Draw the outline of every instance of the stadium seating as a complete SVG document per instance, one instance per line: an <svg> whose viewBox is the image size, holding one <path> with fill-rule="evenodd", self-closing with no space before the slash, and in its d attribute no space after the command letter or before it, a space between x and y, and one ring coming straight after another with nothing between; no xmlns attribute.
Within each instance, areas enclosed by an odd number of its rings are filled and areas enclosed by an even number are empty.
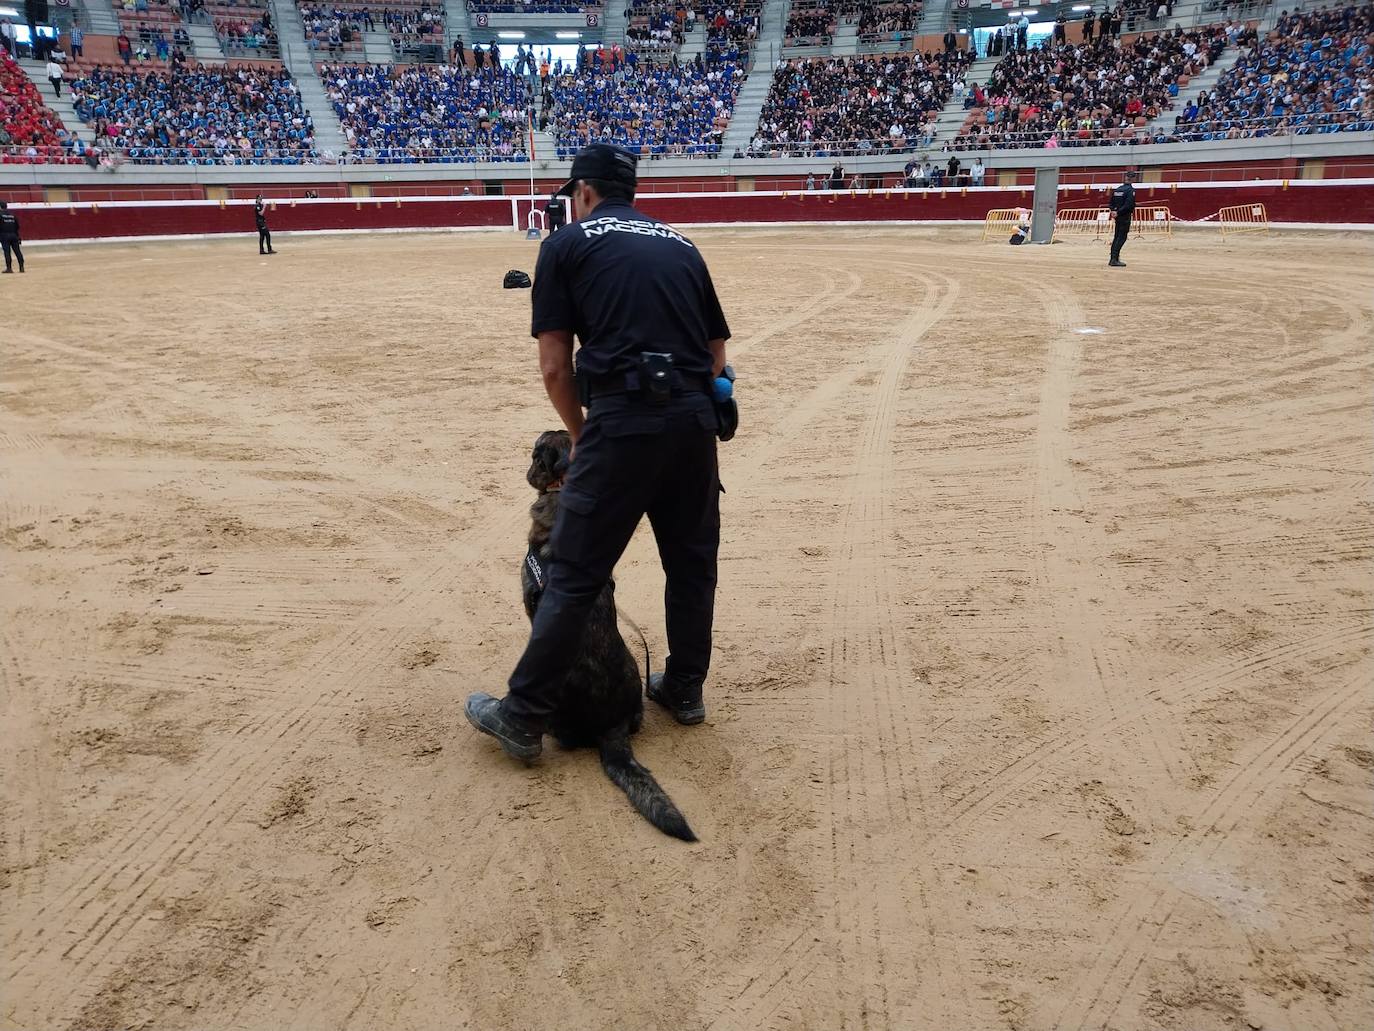
<svg viewBox="0 0 1374 1031"><path fill-rule="evenodd" d="M387 66L334 66L324 66L320 73L327 94L338 115L354 159L384 163L504 161L524 160L528 99L525 79L506 69L478 73L465 67L425 65Z"/></svg>
<svg viewBox="0 0 1374 1031"><path fill-rule="evenodd" d="M554 0L498 0L469 0L467 6L470 13L531 15L550 14L573 14L599 12L601 4L571 2L561 3Z"/></svg>
<svg viewBox="0 0 1374 1031"><path fill-rule="evenodd" d="M445 45L445 13L442 5L424 0L372 0L368 3L318 3L301 0L299 9L307 43L313 49L324 52L335 62L362 56L364 31L383 31L390 36L393 50L399 58L417 52L419 47L428 44Z"/></svg>
<svg viewBox="0 0 1374 1031"><path fill-rule="evenodd" d="M1109 43L1033 47L1027 53L1010 53L997 64L986 86L973 85L970 112L956 144L960 149L995 149L1050 146L1054 147L1149 142L1144 126L1171 107L1180 89L1215 60L1227 46L1250 38L1250 31L1238 26L1214 26L1202 29L1142 35L1119 46Z"/></svg>
<svg viewBox="0 0 1374 1031"><path fill-rule="evenodd" d="M784 36L784 46L818 46L830 44L838 25L838 9L840 5L833 0L795 0L789 10Z"/></svg>
<svg viewBox="0 0 1374 1031"><path fill-rule="evenodd" d="M893 42L900 42L911 38L921 17L922 7L920 0L887 0L883 3L876 0L862 0L857 9L857 29L860 42L866 45Z"/></svg>
<svg viewBox="0 0 1374 1031"><path fill-rule="evenodd" d="M204 9L214 28L223 49L229 57L276 58L280 53L278 37L272 22L270 10L264 0L206 0Z"/></svg>
<svg viewBox="0 0 1374 1031"><path fill-rule="evenodd" d="M923 55L907 53L850 58L819 58L794 60L778 68L749 151L754 156L823 156L906 150L928 142L927 126L941 110L956 83L961 81L972 58L964 51Z"/></svg>
<svg viewBox="0 0 1374 1031"><path fill-rule="evenodd" d="M181 49L183 59L191 48L191 40L177 11L165 0L125 0L114 5L121 31L128 41L127 64L150 65L161 68L170 62L174 50ZM126 53L121 47L121 57Z"/></svg>
<svg viewBox="0 0 1374 1031"><path fill-rule="evenodd" d="M130 70L100 66L71 81L71 95L76 111L103 145L123 149L127 160L134 163L196 164L300 164L315 160L312 123L288 74L279 65L229 65L221 67L172 68L166 71Z"/></svg>
<svg viewBox="0 0 1374 1031"><path fill-rule="evenodd" d="M550 85L553 112L550 124L561 156L567 156L591 141L614 142L650 159L667 155L706 156L717 154L744 76L739 60L725 57L680 65L627 67L616 76L586 69L555 78Z"/></svg>
<svg viewBox="0 0 1374 1031"><path fill-rule="evenodd" d="M637 0L626 8L625 42L628 49L648 57L665 60L679 49L687 32L691 31L696 22L696 12L678 0Z"/></svg>
<svg viewBox="0 0 1374 1031"><path fill-rule="evenodd" d="M1185 140L1217 140L1266 136L1374 130L1374 60L1370 40L1374 30L1374 6L1368 4L1308 13L1285 14L1274 32L1247 52L1222 76L1211 93L1188 105L1175 122L1175 137Z"/></svg>
<svg viewBox="0 0 1374 1031"><path fill-rule="evenodd" d="M45 106L39 93L18 64L4 50L0 48L0 163L64 163L75 160L69 152L65 133L57 116Z"/></svg>

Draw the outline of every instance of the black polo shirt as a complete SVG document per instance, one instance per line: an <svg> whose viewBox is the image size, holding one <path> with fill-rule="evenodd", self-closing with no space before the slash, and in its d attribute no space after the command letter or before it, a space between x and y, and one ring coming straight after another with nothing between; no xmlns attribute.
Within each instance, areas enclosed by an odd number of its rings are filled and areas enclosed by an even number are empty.
<svg viewBox="0 0 1374 1031"><path fill-rule="evenodd" d="M1110 210L1120 214L1132 214L1136 206L1135 190L1131 183L1122 183L1113 190L1109 204Z"/></svg>
<svg viewBox="0 0 1374 1031"><path fill-rule="evenodd" d="M707 375L713 370L708 340L729 338L730 333L706 265L695 245L676 230L636 210L627 202L607 199L590 214L548 238L541 246L532 290L532 335L561 329L574 332L581 345L577 355L577 367L594 377L635 370L640 352L671 352L677 370Z"/></svg>

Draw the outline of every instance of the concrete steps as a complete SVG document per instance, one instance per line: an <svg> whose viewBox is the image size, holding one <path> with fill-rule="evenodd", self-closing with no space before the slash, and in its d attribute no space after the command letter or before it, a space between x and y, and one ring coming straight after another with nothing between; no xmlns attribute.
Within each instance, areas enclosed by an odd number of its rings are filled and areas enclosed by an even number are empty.
<svg viewBox="0 0 1374 1031"><path fill-rule="evenodd" d="M79 117L71 101L69 92L70 78L64 80L62 96L58 98L54 96L52 85L46 77L44 62L22 59L18 62L27 76L38 90L44 104L55 113L68 133L90 141L93 135Z"/></svg>
<svg viewBox="0 0 1374 1031"><path fill-rule="evenodd" d="M364 31L362 35L364 60L370 63L389 64L395 61L389 34L383 31Z"/></svg>
<svg viewBox="0 0 1374 1031"><path fill-rule="evenodd" d="M298 9L292 0L272 0L272 14L280 42L282 60L297 86L304 107L314 125L316 149L322 154L328 152L339 158L348 147L337 116L327 96L314 64L316 54L306 45L303 28Z"/></svg>
<svg viewBox="0 0 1374 1031"><path fill-rule="evenodd" d="M942 35L954 20L953 0L926 0L922 10L922 16L915 29L916 35Z"/></svg>
<svg viewBox="0 0 1374 1031"><path fill-rule="evenodd" d="M704 54L706 43L706 30L703 24L698 23L692 30L685 35L684 40L679 49L678 55L681 63L686 64L692 62L700 54Z"/></svg>
<svg viewBox="0 0 1374 1031"><path fill-rule="evenodd" d="M624 0L607 0L603 8L602 25L603 39L608 46L617 43L624 44L627 24L626 13L628 3Z"/></svg>
<svg viewBox="0 0 1374 1031"><path fill-rule="evenodd" d="M85 29L89 34L118 36L119 31L119 22L111 4L110 0L81 0L87 16Z"/></svg>
<svg viewBox="0 0 1374 1031"><path fill-rule="evenodd" d="M770 63L759 62L746 78L738 95L732 118L722 141L722 157L729 159L737 151L745 152L757 129L761 112L771 87L773 67Z"/></svg>
<svg viewBox="0 0 1374 1031"><path fill-rule="evenodd" d="M225 63L225 55L219 40L211 26L200 22L186 22L184 25L192 42L192 55L196 60L209 65L221 64Z"/></svg>
<svg viewBox="0 0 1374 1031"><path fill-rule="evenodd" d="M1146 130L1152 134L1158 132L1169 133L1173 131L1175 119L1191 99L1195 99L1203 92L1211 92L1223 74L1230 70L1239 60L1246 48L1228 47L1217 60L1202 73L1189 81L1188 85L1180 91L1174 102L1173 108L1163 113L1146 126Z"/></svg>
<svg viewBox="0 0 1374 1031"><path fill-rule="evenodd" d="M938 148L957 135L968 115L968 111L963 107L963 98L951 97L944 106L932 125L932 148ZM993 70L1002 58L977 58L970 67L965 80L970 89L976 83L986 86Z"/></svg>
<svg viewBox="0 0 1374 1031"><path fill-rule="evenodd" d="M842 18L838 23L835 34L832 40L831 54L838 57L856 56L859 52L858 30L856 22L847 22Z"/></svg>

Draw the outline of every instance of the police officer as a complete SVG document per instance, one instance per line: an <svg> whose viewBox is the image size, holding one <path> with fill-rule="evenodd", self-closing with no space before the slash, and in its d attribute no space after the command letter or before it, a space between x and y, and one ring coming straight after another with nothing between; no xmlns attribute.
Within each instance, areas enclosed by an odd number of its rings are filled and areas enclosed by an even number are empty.
<svg viewBox="0 0 1374 1031"><path fill-rule="evenodd" d="M255 202L255 223L258 232L260 255L268 255L276 253L272 247L271 235L265 212L265 204L261 195L257 195Z"/></svg>
<svg viewBox="0 0 1374 1031"><path fill-rule="evenodd" d="M560 193L555 192L546 203L546 213L549 233L553 234L566 225L566 201Z"/></svg>
<svg viewBox="0 0 1374 1031"><path fill-rule="evenodd" d="M533 286L532 334L538 339L545 388L574 442L574 459L564 483L552 539L553 562L524 653L501 701L479 692L468 697L465 714L474 727L497 738L508 755L529 761L541 753L541 737L555 708L590 611L642 517L648 514L666 576L666 627L670 654L664 674L651 677L648 696L684 725L705 720L702 690L709 666L719 537L719 485L716 448L717 415L711 391L726 364L725 343L730 334L703 257L689 239L632 207L637 180L637 158L609 144L592 144L575 155L571 180L558 192L573 195L582 218L542 243ZM573 370L574 334L581 343Z"/></svg>
<svg viewBox="0 0 1374 1031"><path fill-rule="evenodd" d="M13 274L13 260L17 259L19 273L25 273L24 258L21 247L21 232L18 218L8 210L8 203L0 200L0 247L3 251L4 265L3 274Z"/></svg>
<svg viewBox="0 0 1374 1031"><path fill-rule="evenodd" d="M1133 184L1137 174L1133 171L1126 171L1123 176L1123 182L1113 190L1109 203L1110 212L1109 217L1114 220L1115 230L1111 246L1109 265L1113 267L1125 267L1125 263L1120 260L1120 253L1129 235L1136 200Z"/></svg>

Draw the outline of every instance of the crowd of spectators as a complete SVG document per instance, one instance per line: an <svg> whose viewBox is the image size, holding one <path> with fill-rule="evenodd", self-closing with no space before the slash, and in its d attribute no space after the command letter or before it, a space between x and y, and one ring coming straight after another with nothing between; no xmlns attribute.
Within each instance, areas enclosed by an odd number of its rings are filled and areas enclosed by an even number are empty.
<svg viewBox="0 0 1374 1031"><path fill-rule="evenodd" d="M697 60L689 63L660 65L640 63L609 74L597 68L571 72L551 80L547 98L553 102L549 126L554 135L560 157L567 157L590 142L613 142L647 158L674 155L717 155L734 106L744 73L738 60Z"/></svg>
<svg viewBox="0 0 1374 1031"><path fill-rule="evenodd" d="M791 7L784 35L784 44L788 46L826 45L831 42L840 22L855 24L859 41L866 45L882 42L899 42L913 37L922 13L922 0L796 0Z"/></svg>
<svg viewBox="0 0 1374 1031"><path fill-rule="evenodd" d="M508 69L488 67L479 72L465 66L447 65L327 66L320 73L326 92L338 116L353 159L385 163L503 161L524 160L529 101L525 79Z"/></svg>
<svg viewBox="0 0 1374 1031"><path fill-rule="evenodd" d="M626 9L627 22L625 36L627 47L651 57L666 57L676 52L696 23L696 12L680 0L638 0Z"/></svg>
<svg viewBox="0 0 1374 1031"><path fill-rule="evenodd" d="M137 72L98 65L70 83L75 110L104 146L121 148L129 161L140 163L199 164L299 164L314 161L313 125L302 105L295 84L283 69L229 65L221 67L172 68L166 71Z"/></svg>
<svg viewBox="0 0 1374 1031"><path fill-rule="evenodd" d="M1052 147L1141 142L1148 138L1142 128L1172 106L1182 83L1204 70L1232 43L1242 43L1254 34L1238 24L1142 35L1125 44L1112 35L1089 44L1055 46L1050 40L1023 53L1012 51L997 64L986 86L972 84L965 102L974 112L963 134L952 143L953 149Z"/></svg>
<svg viewBox="0 0 1374 1031"><path fill-rule="evenodd" d="M444 7L421 0L415 6L381 6L302 3L299 8L307 43L311 48L326 50L336 61L347 51L361 49L363 31L387 31L398 54L413 44L431 42L444 43Z"/></svg>
<svg viewBox="0 0 1374 1031"><path fill-rule="evenodd" d="M930 143L930 126L956 86L963 82L971 57L963 50L927 54L913 53L842 58L830 57L779 62L749 153L753 156L820 156L906 150Z"/></svg>
<svg viewBox="0 0 1374 1031"><path fill-rule="evenodd" d="M599 12L601 4L597 3L559 2L555 0L469 0L467 6L470 13L505 14L571 14Z"/></svg>
<svg viewBox="0 0 1374 1031"><path fill-rule="evenodd" d="M877 42L900 41L911 38L921 17L922 3L918 0L890 0L884 3L877 0L862 0L857 7L857 30L860 41L866 44Z"/></svg>
<svg viewBox="0 0 1374 1031"><path fill-rule="evenodd" d="M1367 3L1320 11L1283 13L1274 32L1247 51L1219 80L1213 90L1190 103L1176 120L1175 137L1188 140L1208 140L1374 130L1374 5Z"/></svg>
<svg viewBox="0 0 1374 1031"><path fill-rule="evenodd" d="M66 135L57 116L45 106L38 91L20 66L4 49L0 49L0 163L28 163L62 159Z"/></svg>
<svg viewBox="0 0 1374 1031"><path fill-rule="evenodd" d="M825 0L800 0L791 7L784 33L784 46L806 46L829 45L837 28L836 5Z"/></svg>
<svg viewBox="0 0 1374 1031"><path fill-rule="evenodd" d="M226 54L232 57L253 50L252 56L276 56L279 52L279 41L269 8L243 3L231 8L222 8L212 16L213 27Z"/></svg>

